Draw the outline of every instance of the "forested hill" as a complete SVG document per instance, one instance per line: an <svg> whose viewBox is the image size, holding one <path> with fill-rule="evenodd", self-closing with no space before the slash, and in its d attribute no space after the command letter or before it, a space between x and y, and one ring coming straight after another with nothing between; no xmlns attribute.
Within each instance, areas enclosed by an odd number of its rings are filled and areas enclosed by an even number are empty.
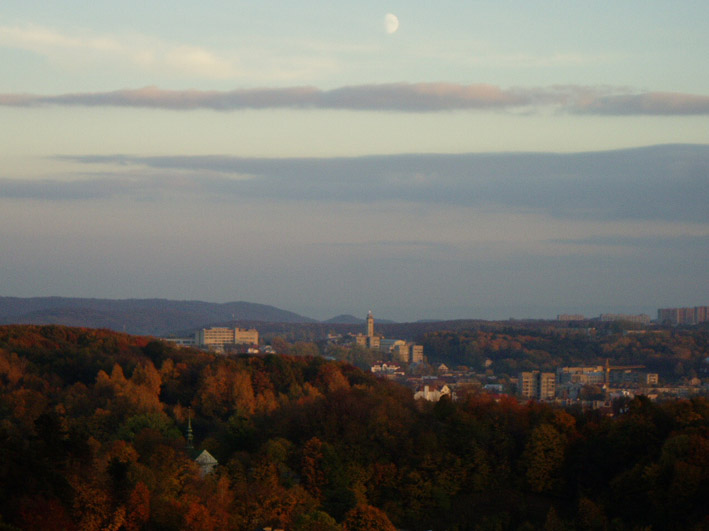
<svg viewBox="0 0 709 531"><path fill-rule="evenodd" d="M14 297L0 297L0 324L56 324L97 328L103 328L135 334L162 335L181 330L202 328L229 321L253 321L295 323L316 322L312 319L271 306L247 302L213 303L198 301L181 301L162 299L97 299L54 297L20 298Z"/></svg>
<svg viewBox="0 0 709 531"><path fill-rule="evenodd" d="M515 375L522 371L537 370L553 371L564 366L586 366L603 365L608 360L611 365L643 365L647 371L659 373L664 382L679 381L698 377L705 373L709 365L705 360L709 354L709 328L705 326L676 329L668 328L636 331L632 333L616 331L609 327L590 330L578 329L561 329L548 326L501 326L493 327L491 323L486 325L455 330L448 329L424 333L418 339L423 345L429 361L433 363L443 362L451 366L464 365L483 371L489 362L497 375Z"/></svg>
<svg viewBox="0 0 709 531"><path fill-rule="evenodd" d="M704 398L656 404L642 398L617 404L617 416L610 418L474 393L457 402L415 402L410 391L345 364L314 357L260 356L225 357L176 347L146 338L110 332L57 326L0 326L0 529L136 530L219 529L255 530L268 526L301 531L506 529L706 529L709 524L705 504L709 491L709 405ZM205 448L220 461L214 471L202 478L193 457ZM194 428L194 449L189 448L185 437L189 414Z"/></svg>

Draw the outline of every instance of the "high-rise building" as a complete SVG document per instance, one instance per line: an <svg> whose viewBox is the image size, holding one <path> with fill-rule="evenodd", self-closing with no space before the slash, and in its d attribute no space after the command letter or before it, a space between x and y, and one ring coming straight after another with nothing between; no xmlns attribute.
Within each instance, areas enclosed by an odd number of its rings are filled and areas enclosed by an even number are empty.
<svg viewBox="0 0 709 531"><path fill-rule="evenodd" d="M678 322L684 324L696 324L694 308L678 308Z"/></svg>
<svg viewBox="0 0 709 531"><path fill-rule="evenodd" d="M556 375L553 373L549 373L537 371L527 371L520 373L518 383L518 393L525 398L532 398L540 400L546 400L553 399L556 392Z"/></svg>
<svg viewBox="0 0 709 531"><path fill-rule="evenodd" d="M539 380L537 398L541 400L549 400L555 398L556 388L556 378L554 373L539 373Z"/></svg>
<svg viewBox="0 0 709 531"><path fill-rule="evenodd" d="M662 324L679 324L679 313L677 308L662 308L658 310L658 321Z"/></svg>
<svg viewBox="0 0 709 531"><path fill-rule="evenodd" d="M409 357L408 344L406 341L399 339L387 339L381 338L379 346L379 350L384 353L391 355L392 359L404 363L409 363Z"/></svg>
<svg viewBox="0 0 709 531"><path fill-rule="evenodd" d="M527 398L535 398L535 379L534 372L528 371L519 373L518 386L518 392L522 397Z"/></svg>
<svg viewBox="0 0 709 531"><path fill-rule="evenodd" d="M423 352L423 345L412 344L410 347L410 359L411 363L422 363L424 359Z"/></svg>
<svg viewBox="0 0 709 531"><path fill-rule="evenodd" d="M661 324L680 325L691 325L698 324L709 321L709 306L700 306L696 307L670 308L658 309L658 320Z"/></svg>
<svg viewBox="0 0 709 531"><path fill-rule="evenodd" d="M408 363L411 361L410 352L410 346L405 342L399 339L391 350L392 358L402 363Z"/></svg>

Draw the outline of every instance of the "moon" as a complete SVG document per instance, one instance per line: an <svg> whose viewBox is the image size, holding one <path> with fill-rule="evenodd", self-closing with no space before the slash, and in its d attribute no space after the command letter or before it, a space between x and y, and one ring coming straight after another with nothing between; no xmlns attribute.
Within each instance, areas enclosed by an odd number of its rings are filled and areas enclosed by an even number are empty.
<svg viewBox="0 0 709 531"><path fill-rule="evenodd" d="M385 17L385 30L387 34L393 34L398 30L399 26L399 21L397 16L391 13L387 13Z"/></svg>

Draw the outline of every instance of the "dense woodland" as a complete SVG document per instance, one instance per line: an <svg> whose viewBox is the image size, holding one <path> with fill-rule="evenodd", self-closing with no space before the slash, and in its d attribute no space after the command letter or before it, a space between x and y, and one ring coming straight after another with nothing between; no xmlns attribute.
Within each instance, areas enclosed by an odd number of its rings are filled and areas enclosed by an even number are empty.
<svg viewBox="0 0 709 531"><path fill-rule="evenodd" d="M474 393L457 402L415 403L409 390L345 364L314 356L283 355L226 357L173 347L159 341L105 331L53 326L0 326L0 529L72 529L83 530L260 529L267 525L291 530L430 529L440 530L565 529L597 530L709 529L706 501L709 497L709 404L705 398L654 404L643 397L616 405L616 416L607 417ZM221 464L202 479L193 457L206 448ZM195 431L195 450L188 448L185 438L188 413ZM638 335L619 358L632 355ZM552 345L541 336L539 342L547 353ZM518 351L515 344L497 350ZM444 334L430 340L447 340Z"/></svg>
<svg viewBox="0 0 709 531"><path fill-rule="evenodd" d="M553 370L561 366L602 365L608 360L613 365L644 365L649 372L658 372L664 382L674 382L699 376L709 367L704 361L709 355L709 327L694 327L682 329L659 328L646 330L634 330L629 333L616 323L607 323L605 328L591 329L564 329L548 326L505 326L489 324L466 329L436 331L425 333L419 338L429 359L451 365L464 365L479 370L484 370L486 360L492 361L495 373L513 375L526 370Z"/></svg>

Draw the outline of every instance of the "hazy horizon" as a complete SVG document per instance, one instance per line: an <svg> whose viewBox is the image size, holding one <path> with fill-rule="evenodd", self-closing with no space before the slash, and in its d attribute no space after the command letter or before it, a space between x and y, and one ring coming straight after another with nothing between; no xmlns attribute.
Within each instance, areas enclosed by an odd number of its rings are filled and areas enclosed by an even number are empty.
<svg viewBox="0 0 709 531"><path fill-rule="evenodd" d="M603 4L522 2L415 5L399 0L383 4L369 0L350 6L319 2L214 2L206 6L178 0L165 7L135 2L86 5L75 0L45 5L7 0L0 9L0 157L0 295L187 299L222 302L239 300L267 304L321 320L345 313L405 321L458 318L553 318L560 313L655 313L658 307L709 305L709 72L706 67L708 5L633 1Z"/></svg>
<svg viewBox="0 0 709 531"><path fill-rule="evenodd" d="M58 298L119 301L132 300L164 300L176 302L196 302L212 304L244 303L270 306L321 322L340 316L351 316L359 319L365 324L367 312L372 311L376 322L389 321L399 323L408 323L431 320L486 320L493 321L534 319L535 320L555 320L559 314L580 314L589 319L597 318L604 313L618 313L631 315L646 314L654 320L657 316L657 310L666 307L684 307L705 306L705 304L678 304L673 306L659 305L653 308L639 309L633 306L611 307L598 307L573 305L556 308L553 313L542 313L538 307L530 306L526 308L522 305L482 309L472 313L470 309L462 309L460 314L455 308L448 308L447 313L427 314L425 308L421 309L421 314L403 314L399 308L385 306L364 311L360 309L336 311L336 313L318 313L316 308L312 312L284 307L275 303L266 303L259 301L231 300L208 300L189 298L151 297L133 297L128 295L115 297L93 296L78 297L58 294L34 296L20 296L0 294L0 297L35 299Z"/></svg>

